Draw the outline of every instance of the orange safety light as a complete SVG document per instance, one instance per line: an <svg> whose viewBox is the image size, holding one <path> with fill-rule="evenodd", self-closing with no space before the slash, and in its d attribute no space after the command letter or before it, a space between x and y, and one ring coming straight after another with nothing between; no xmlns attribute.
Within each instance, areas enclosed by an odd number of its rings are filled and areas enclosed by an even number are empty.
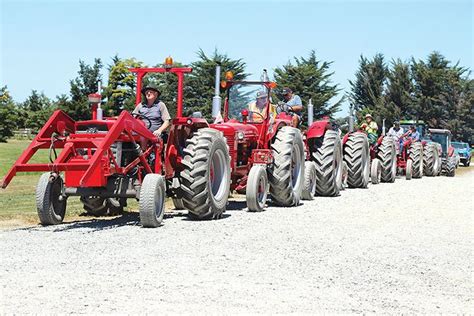
<svg viewBox="0 0 474 316"><path fill-rule="evenodd" d="M220 84L221 88L226 89L227 87L227 82L223 80L223 81L220 82Z"/></svg>
<svg viewBox="0 0 474 316"><path fill-rule="evenodd" d="M276 88L277 86L276 82L270 82L269 87L272 89Z"/></svg>
<svg viewBox="0 0 474 316"><path fill-rule="evenodd" d="M234 76L232 71L227 71L225 74L226 81L227 80L229 81L233 80Z"/></svg>
<svg viewBox="0 0 474 316"><path fill-rule="evenodd" d="M167 56L169 57L166 57L165 62L165 67L171 67L173 64L173 58L171 56Z"/></svg>

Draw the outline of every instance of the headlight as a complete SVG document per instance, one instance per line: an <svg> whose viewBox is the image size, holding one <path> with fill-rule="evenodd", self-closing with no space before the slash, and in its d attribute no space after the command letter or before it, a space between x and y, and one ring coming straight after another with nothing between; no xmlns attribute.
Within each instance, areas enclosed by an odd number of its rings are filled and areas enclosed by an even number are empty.
<svg viewBox="0 0 474 316"><path fill-rule="evenodd" d="M237 136L238 140L243 140L244 138L244 133L242 132L238 132Z"/></svg>

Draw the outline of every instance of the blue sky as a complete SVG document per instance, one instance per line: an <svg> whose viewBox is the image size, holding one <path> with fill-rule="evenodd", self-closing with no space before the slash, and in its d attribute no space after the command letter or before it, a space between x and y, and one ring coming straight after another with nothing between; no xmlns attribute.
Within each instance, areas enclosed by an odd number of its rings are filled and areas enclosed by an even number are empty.
<svg viewBox="0 0 474 316"><path fill-rule="evenodd" d="M95 58L101 58L106 65L116 53L121 57L134 57L150 65L160 63L169 55L184 63L189 63L196 59L196 52L200 47L209 54L216 48L234 58L242 58L247 64L247 70L257 80L263 68L272 69L286 63L295 56L306 56L314 49L319 59L332 62L333 81L347 92L349 87L348 80L354 77L360 55L371 57L378 52L383 53L388 60L395 58L425 58L432 50L438 50L449 59L473 70L473 6L472 1L242 1L22 1L1 0L1 52L0 85L7 85L15 101L23 101L33 89L44 92L50 98L69 92L69 80L76 77L79 58L91 64Z"/></svg>

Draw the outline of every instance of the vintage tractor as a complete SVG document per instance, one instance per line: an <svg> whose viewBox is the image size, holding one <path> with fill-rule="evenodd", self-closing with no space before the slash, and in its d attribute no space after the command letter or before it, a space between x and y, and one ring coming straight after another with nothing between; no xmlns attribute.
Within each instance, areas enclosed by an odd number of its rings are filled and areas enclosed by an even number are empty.
<svg viewBox="0 0 474 316"><path fill-rule="evenodd" d="M440 173L441 173L449 177L455 177L456 161L454 150L454 148L451 144L451 138L452 136L450 131L445 129L429 129L430 137L432 141L437 143L441 146L442 150L441 157L441 164Z"/></svg>
<svg viewBox="0 0 474 316"><path fill-rule="evenodd" d="M148 73L175 73L178 79L177 104L177 117L173 119L166 148L162 140L149 131L146 125L150 123L145 117L124 111L117 117L102 117L100 107L101 97L100 92L88 96L92 107L92 119L85 121L75 121L62 111L57 109L3 179L2 188L6 187L17 172L46 171L40 178L36 191L36 203L40 222L45 225L58 224L64 220L68 196L79 196L86 210L97 215L123 208L126 204L127 197L139 199L140 223L146 227L158 227L163 219L165 198L166 194L176 198L177 191L184 192L182 203L189 211L190 216L200 219L217 218L224 212L229 192L230 178L230 163L228 147L221 132L211 128L205 119L182 116L182 102L184 74L191 72L192 68L173 67L172 58L167 58L163 68L143 68L131 69L137 76L136 104L140 103L143 77ZM49 149L50 163L27 163L38 149Z"/></svg>
<svg viewBox="0 0 474 316"><path fill-rule="evenodd" d="M277 85L269 81L243 81L233 80L232 72L226 72L226 80L221 82L221 87L226 90L226 95L222 119L211 125L214 129L221 131L225 137L230 150L232 174L231 179L231 189L241 193L245 192L247 204L249 211L263 211L269 192L273 203L283 206L291 206L298 205L301 198L304 183L305 153L303 139L300 131L291 126L291 117L284 113L276 114L271 103L271 90ZM265 110L257 110L255 102L260 102L260 108Z"/></svg>
<svg viewBox="0 0 474 316"><path fill-rule="evenodd" d="M440 174L441 168L441 156L442 150L441 145L436 142L433 142L426 131L426 126L424 122L420 120L403 120L399 122L402 129L406 132L411 126L415 126L420 135L421 140L421 144L423 148L423 171L422 175L431 176L436 176ZM417 171L414 171L414 177L418 177Z"/></svg>
<svg viewBox="0 0 474 316"><path fill-rule="evenodd" d="M397 162L396 157L396 149L395 144L392 138L383 135L378 138L375 144L369 145L367 134L363 131L351 132L345 135L342 140L344 158L344 162L347 166L347 185L352 188L367 188L369 181L369 177L372 184L377 184L381 182L394 182L396 177Z"/></svg>

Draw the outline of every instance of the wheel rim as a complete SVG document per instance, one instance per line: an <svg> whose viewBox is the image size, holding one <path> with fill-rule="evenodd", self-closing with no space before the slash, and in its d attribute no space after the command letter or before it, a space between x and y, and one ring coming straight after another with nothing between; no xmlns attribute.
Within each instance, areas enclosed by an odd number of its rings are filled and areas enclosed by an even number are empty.
<svg viewBox="0 0 474 316"><path fill-rule="evenodd" d="M164 193L163 189L161 185L158 185L156 188L154 203L155 212L155 216L157 220L160 220L161 214L163 212L164 204Z"/></svg>
<svg viewBox="0 0 474 316"><path fill-rule="evenodd" d="M62 184L62 180L59 178L53 181L51 189L50 194L50 196L51 206L55 217L60 220L64 217L65 213L65 209L64 205L65 201L64 199L61 199Z"/></svg>
<svg viewBox="0 0 474 316"><path fill-rule="evenodd" d="M291 159L291 182L292 188L293 188L297 187L298 183L300 180L301 167L302 163L300 158L301 156L300 148L299 147L295 145L293 148Z"/></svg>
<svg viewBox="0 0 474 316"><path fill-rule="evenodd" d="M266 180L263 174L259 177L257 193L257 200L260 206L264 207L263 206L266 200L267 190L267 185Z"/></svg>
<svg viewBox="0 0 474 316"><path fill-rule="evenodd" d="M210 172L209 176L211 191L213 196L215 200L220 200L223 198L226 191L226 186L227 180L229 176L228 174L228 170L226 167L226 162L227 160L225 155L220 149L213 154L211 161Z"/></svg>

